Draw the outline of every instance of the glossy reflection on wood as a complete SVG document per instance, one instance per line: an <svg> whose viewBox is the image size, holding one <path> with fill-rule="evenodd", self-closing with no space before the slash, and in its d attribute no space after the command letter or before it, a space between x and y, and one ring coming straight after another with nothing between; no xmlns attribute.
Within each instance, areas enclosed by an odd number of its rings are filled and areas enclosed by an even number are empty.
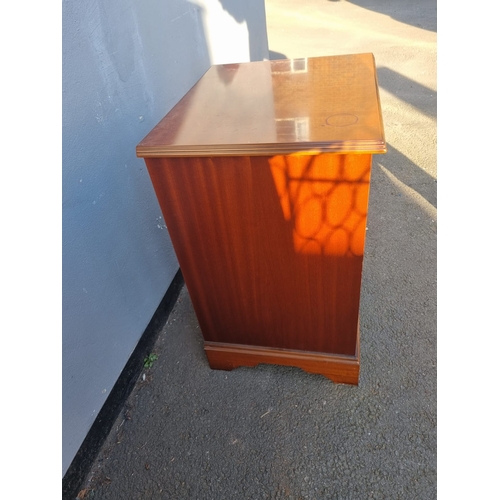
<svg viewBox="0 0 500 500"><path fill-rule="evenodd" d="M269 155L308 151L327 152L347 152L384 153L386 148L381 115L373 54L358 54L341 56L269 61L213 66L137 147L139 157L164 156L235 155Z"/></svg>
<svg viewBox="0 0 500 500"><path fill-rule="evenodd" d="M355 351L367 200L365 188L369 178L370 157L365 155L329 155L289 157L291 165L301 164L290 181L278 185L271 170L287 158L250 157L152 158L146 161L205 339L209 341L352 355ZM345 196L337 202L336 191ZM340 168L348 160L350 169ZM339 203L343 210L335 211Z"/></svg>
<svg viewBox="0 0 500 500"><path fill-rule="evenodd" d="M373 58L371 54L214 66L136 148L139 156L144 156L204 337L207 356L211 367L224 369L266 363L284 364L324 375L337 382L357 383L359 371L358 326L361 282L372 153L386 151Z"/></svg>

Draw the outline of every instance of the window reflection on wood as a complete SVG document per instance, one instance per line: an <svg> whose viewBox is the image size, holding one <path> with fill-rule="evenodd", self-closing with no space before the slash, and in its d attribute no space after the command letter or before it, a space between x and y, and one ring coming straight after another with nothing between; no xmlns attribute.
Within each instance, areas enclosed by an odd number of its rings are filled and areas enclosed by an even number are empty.
<svg viewBox="0 0 500 500"><path fill-rule="evenodd" d="M371 155L352 155L320 154L311 156L301 155L273 156L269 161L273 177L285 219L293 223L293 238L295 251L299 253L338 256L363 256L368 204L371 160Z"/></svg>
<svg viewBox="0 0 500 500"><path fill-rule="evenodd" d="M300 59L280 60L274 60L272 63L272 74L289 73L308 73L308 58L298 58Z"/></svg>
<svg viewBox="0 0 500 500"><path fill-rule="evenodd" d="M309 117L299 117L297 118L285 118L275 119L276 133L277 140L281 140L285 141L290 138L294 138L295 141L308 141L310 137L309 130Z"/></svg>

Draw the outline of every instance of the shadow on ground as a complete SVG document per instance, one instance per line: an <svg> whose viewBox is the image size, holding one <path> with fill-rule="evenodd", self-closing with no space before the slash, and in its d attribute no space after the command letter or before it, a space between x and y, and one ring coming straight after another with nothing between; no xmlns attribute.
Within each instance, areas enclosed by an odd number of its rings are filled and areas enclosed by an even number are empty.
<svg viewBox="0 0 500 500"><path fill-rule="evenodd" d="M407 0L389 0L384 2L369 0L346 0L351 3L355 4L362 8L369 9L388 16L396 20L416 27L435 32L437 31L437 4L435 0L426 0L418 2L414 2ZM434 16L428 15L434 11ZM337 2L338 0L326 0Z"/></svg>

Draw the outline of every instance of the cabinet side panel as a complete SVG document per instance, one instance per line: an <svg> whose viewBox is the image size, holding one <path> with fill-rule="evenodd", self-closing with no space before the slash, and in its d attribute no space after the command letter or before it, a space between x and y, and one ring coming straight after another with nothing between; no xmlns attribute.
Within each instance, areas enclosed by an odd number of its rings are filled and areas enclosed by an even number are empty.
<svg viewBox="0 0 500 500"><path fill-rule="evenodd" d="M325 154L310 156L169 158L147 159L147 164L164 216L205 340L209 341L351 355L355 354L371 159L371 155L344 155Z"/></svg>

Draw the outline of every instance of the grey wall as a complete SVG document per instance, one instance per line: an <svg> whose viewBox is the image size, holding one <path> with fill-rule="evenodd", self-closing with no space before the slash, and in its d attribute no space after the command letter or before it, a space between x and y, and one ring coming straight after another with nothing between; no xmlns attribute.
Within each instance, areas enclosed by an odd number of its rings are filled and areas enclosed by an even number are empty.
<svg viewBox="0 0 500 500"><path fill-rule="evenodd" d="M62 348L63 430L62 471L64 475L122 370L175 275L178 265L143 160L135 157L135 146L212 64L264 59L268 57L264 1L224 0L146 0L65 0L63 4L63 278L63 343Z"/></svg>

